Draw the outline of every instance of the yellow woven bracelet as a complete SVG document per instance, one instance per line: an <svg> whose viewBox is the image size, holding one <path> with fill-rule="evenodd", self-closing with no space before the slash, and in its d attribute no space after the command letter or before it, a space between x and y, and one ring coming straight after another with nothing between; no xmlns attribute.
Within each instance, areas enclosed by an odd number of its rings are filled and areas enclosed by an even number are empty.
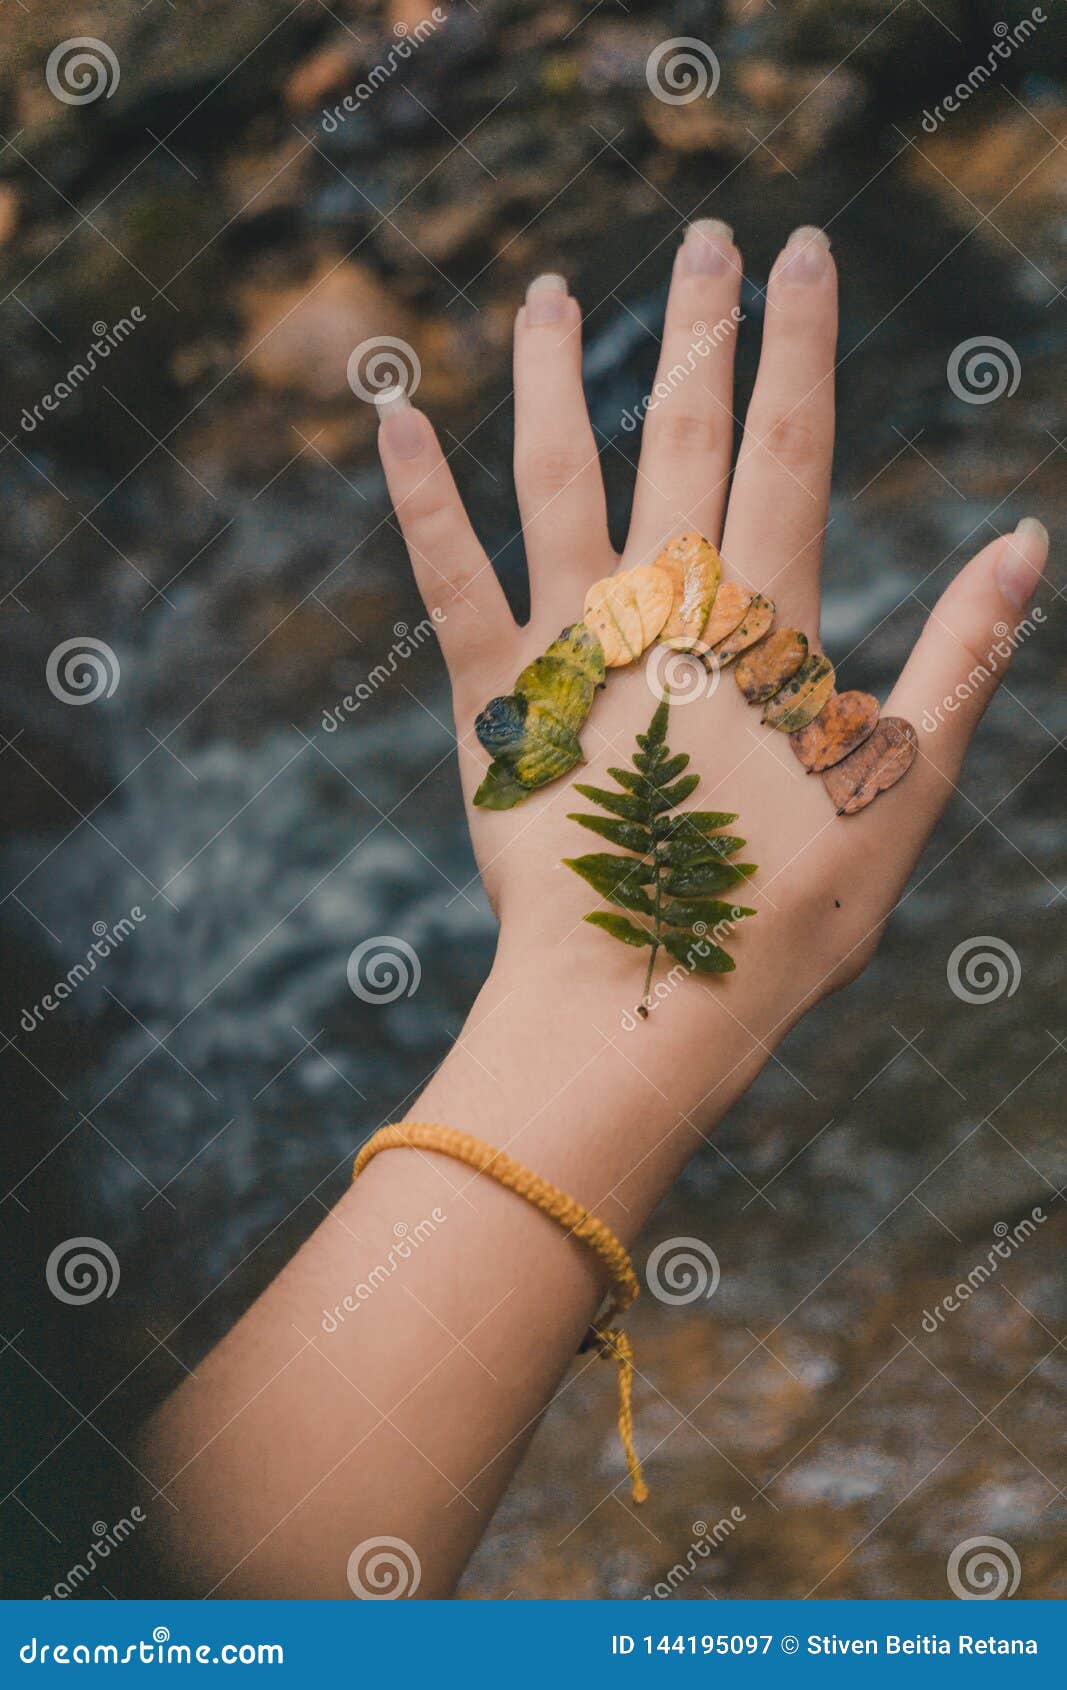
<svg viewBox="0 0 1067 1690"><path fill-rule="evenodd" d="M381 1129L361 1148L353 1167L354 1181L377 1153L391 1148L406 1147L444 1154L462 1162L526 1199L574 1236L586 1243L599 1257L612 1279L612 1294L609 1306L593 1325L587 1341L603 1359L614 1359L618 1368L619 1400L618 1427L629 1470L633 1502L641 1504L649 1495L633 1443L632 1389L634 1351L628 1335L611 1323L625 1313L639 1295L639 1286L629 1255L613 1232L578 1202L502 1152L468 1134L430 1123L400 1122Z"/></svg>

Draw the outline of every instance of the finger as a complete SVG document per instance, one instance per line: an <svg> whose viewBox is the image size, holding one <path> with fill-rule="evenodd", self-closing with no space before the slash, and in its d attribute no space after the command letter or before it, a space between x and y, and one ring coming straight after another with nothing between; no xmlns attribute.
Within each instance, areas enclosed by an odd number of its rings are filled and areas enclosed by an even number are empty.
<svg viewBox="0 0 1067 1690"><path fill-rule="evenodd" d="M379 400L379 448L389 490L424 603L436 623L445 658L454 679L459 664L491 647L498 647L515 633L515 623L493 568L474 533L434 431L426 415L412 408L404 392L398 390Z"/></svg>
<svg viewBox="0 0 1067 1690"><path fill-rule="evenodd" d="M880 821L890 854L901 864L901 879L906 878L926 837L953 793L970 740L1018 648L1040 627L1044 617L1040 607L1027 608L1044 570L1050 542L1042 523L1026 517L1015 532L994 541L967 564L937 602L885 708L884 714L904 717L916 728L920 748L913 766L896 791L883 795L866 813L873 828ZM894 807L891 833L884 832L888 806L898 792L902 796Z"/></svg>
<svg viewBox="0 0 1067 1690"><path fill-rule="evenodd" d="M543 275L532 281L516 321L514 350L515 426L515 478L530 576L532 614L567 618L589 582L613 570L616 560L609 540L605 496L597 449L586 406L581 371L581 312L561 276Z"/></svg>
<svg viewBox="0 0 1067 1690"><path fill-rule="evenodd" d="M702 220L691 225L676 257L655 384L646 407L631 523L626 550L628 564L649 563L667 540L680 531L692 528L719 543L733 444L733 370L742 266L729 226L714 220Z"/></svg>
<svg viewBox="0 0 1067 1690"><path fill-rule="evenodd" d="M802 626L817 623L819 567L827 518L834 431L834 359L837 329L837 274L826 237L821 230L803 228L795 231L775 264L769 282L760 363L729 502L722 555L738 579L773 598L783 619Z"/></svg>

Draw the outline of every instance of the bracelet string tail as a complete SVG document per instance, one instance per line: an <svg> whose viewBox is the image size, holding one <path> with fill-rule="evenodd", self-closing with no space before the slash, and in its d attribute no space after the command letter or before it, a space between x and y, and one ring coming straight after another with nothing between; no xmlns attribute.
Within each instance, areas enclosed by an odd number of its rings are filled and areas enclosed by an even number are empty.
<svg viewBox="0 0 1067 1690"><path fill-rule="evenodd" d="M448 1155L526 1199L595 1252L610 1276L612 1289L608 1305L593 1324L587 1342L602 1359L615 1361L618 1371L618 1431L627 1462L633 1502L643 1503L649 1494L634 1446L632 1400L634 1353L629 1335L614 1323L632 1306L640 1291L628 1252L610 1228L574 1199L500 1151L471 1135L433 1123L399 1122L381 1129L368 1140L357 1156L352 1171L354 1181L377 1153L392 1148L411 1148Z"/></svg>

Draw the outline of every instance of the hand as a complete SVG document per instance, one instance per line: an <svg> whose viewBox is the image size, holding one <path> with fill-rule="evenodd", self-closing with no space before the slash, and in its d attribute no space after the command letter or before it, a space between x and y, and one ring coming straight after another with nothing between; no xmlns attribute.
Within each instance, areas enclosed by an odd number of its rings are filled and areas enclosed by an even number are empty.
<svg viewBox="0 0 1067 1690"><path fill-rule="evenodd" d="M831 474L837 282L829 243L817 229L796 230L771 272L759 371L730 494L733 355L742 261L725 224L693 225L676 258L657 377L667 395L647 411L630 529L621 560L611 546L596 445L581 389L581 310L557 276L532 283L515 328L516 480L530 574L532 619L520 629L472 529L428 420L399 399L387 406L380 444L389 486L425 602L436 613L453 689L460 766L475 849L487 890L502 919L502 947L577 980L599 979L623 1009L636 1000L640 958L579 920L599 902L589 886L559 867L560 859L599 848L567 815L589 805L570 791L574 779L602 784L608 764L626 764L656 705L642 662L611 674L580 734L588 764L503 814L469 808L488 761L472 730L476 712L581 613L586 588L601 575L653 561L666 540L695 528L720 545L727 577L774 600L778 626L795 625L817 646L820 565ZM804 1007L861 972L955 784L968 742L1005 668L1003 629L1019 623L1045 564L1048 540L1040 524L1029 519L974 557L941 598L882 712L910 719L919 733L919 757L906 777L859 815L839 819L818 776L804 774L784 735L762 726L724 670L713 695L672 708L668 740L702 777L691 806L737 811L747 859L760 865L742 900L760 913L737 927L728 944L739 970L725 980L687 981L685 1019L698 1038L709 994L745 1015L744 1004L775 1005L765 1028L784 1031ZM841 689L866 686L859 659L838 679Z"/></svg>

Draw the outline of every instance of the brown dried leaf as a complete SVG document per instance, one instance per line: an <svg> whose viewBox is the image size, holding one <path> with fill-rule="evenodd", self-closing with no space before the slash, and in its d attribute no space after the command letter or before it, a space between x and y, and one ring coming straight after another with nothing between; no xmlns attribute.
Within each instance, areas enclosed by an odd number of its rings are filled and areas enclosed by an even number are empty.
<svg viewBox="0 0 1067 1690"><path fill-rule="evenodd" d="M654 566L670 578L674 592L672 609L660 633L661 640L676 649L689 648L701 639L719 584L721 573L721 560L715 547L699 533L691 531L674 538L658 555Z"/></svg>
<svg viewBox="0 0 1067 1690"><path fill-rule="evenodd" d="M901 718L884 717L866 741L843 760L822 774L823 782L838 815L853 814L865 808L879 793L892 787L910 768L918 749L917 734L912 725Z"/></svg>
<svg viewBox="0 0 1067 1690"><path fill-rule="evenodd" d="M874 731L879 721L879 704L874 696L861 691L848 691L832 696L817 717L805 727L791 733L790 742L795 755L809 773L819 773L834 766L859 747Z"/></svg>
<svg viewBox="0 0 1067 1690"><path fill-rule="evenodd" d="M601 642L606 668L624 666L637 658L643 650L643 628L641 614L627 575L604 577L591 585L587 592L583 612L583 620Z"/></svg>
<svg viewBox="0 0 1067 1690"><path fill-rule="evenodd" d="M640 615L642 631L642 650L648 647L661 631L670 615L674 601L674 584L672 578L662 570L654 566L639 566L627 572L624 578L632 591Z"/></svg>
<svg viewBox="0 0 1067 1690"><path fill-rule="evenodd" d="M770 634L749 650L738 662L735 671L735 681L746 700L752 704L764 702L780 689L782 685L794 675L806 659L808 652L808 638L797 629L784 628Z"/></svg>
<svg viewBox="0 0 1067 1690"><path fill-rule="evenodd" d="M702 635L702 647L711 647L723 639L739 625L751 605L753 596L735 582L723 581L719 586Z"/></svg>
<svg viewBox="0 0 1067 1690"><path fill-rule="evenodd" d="M772 627L775 611L774 603L758 593L752 596L750 603L741 621L726 638L713 647L713 655L721 667L728 665L742 652L763 638Z"/></svg>
<svg viewBox="0 0 1067 1690"><path fill-rule="evenodd" d="M796 672L766 704L761 719L764 724L778 731L790 733L805 727L816 717L828 702L834 690L835 673L832 665L824 655L816 653L810 655Z"/></svg>

